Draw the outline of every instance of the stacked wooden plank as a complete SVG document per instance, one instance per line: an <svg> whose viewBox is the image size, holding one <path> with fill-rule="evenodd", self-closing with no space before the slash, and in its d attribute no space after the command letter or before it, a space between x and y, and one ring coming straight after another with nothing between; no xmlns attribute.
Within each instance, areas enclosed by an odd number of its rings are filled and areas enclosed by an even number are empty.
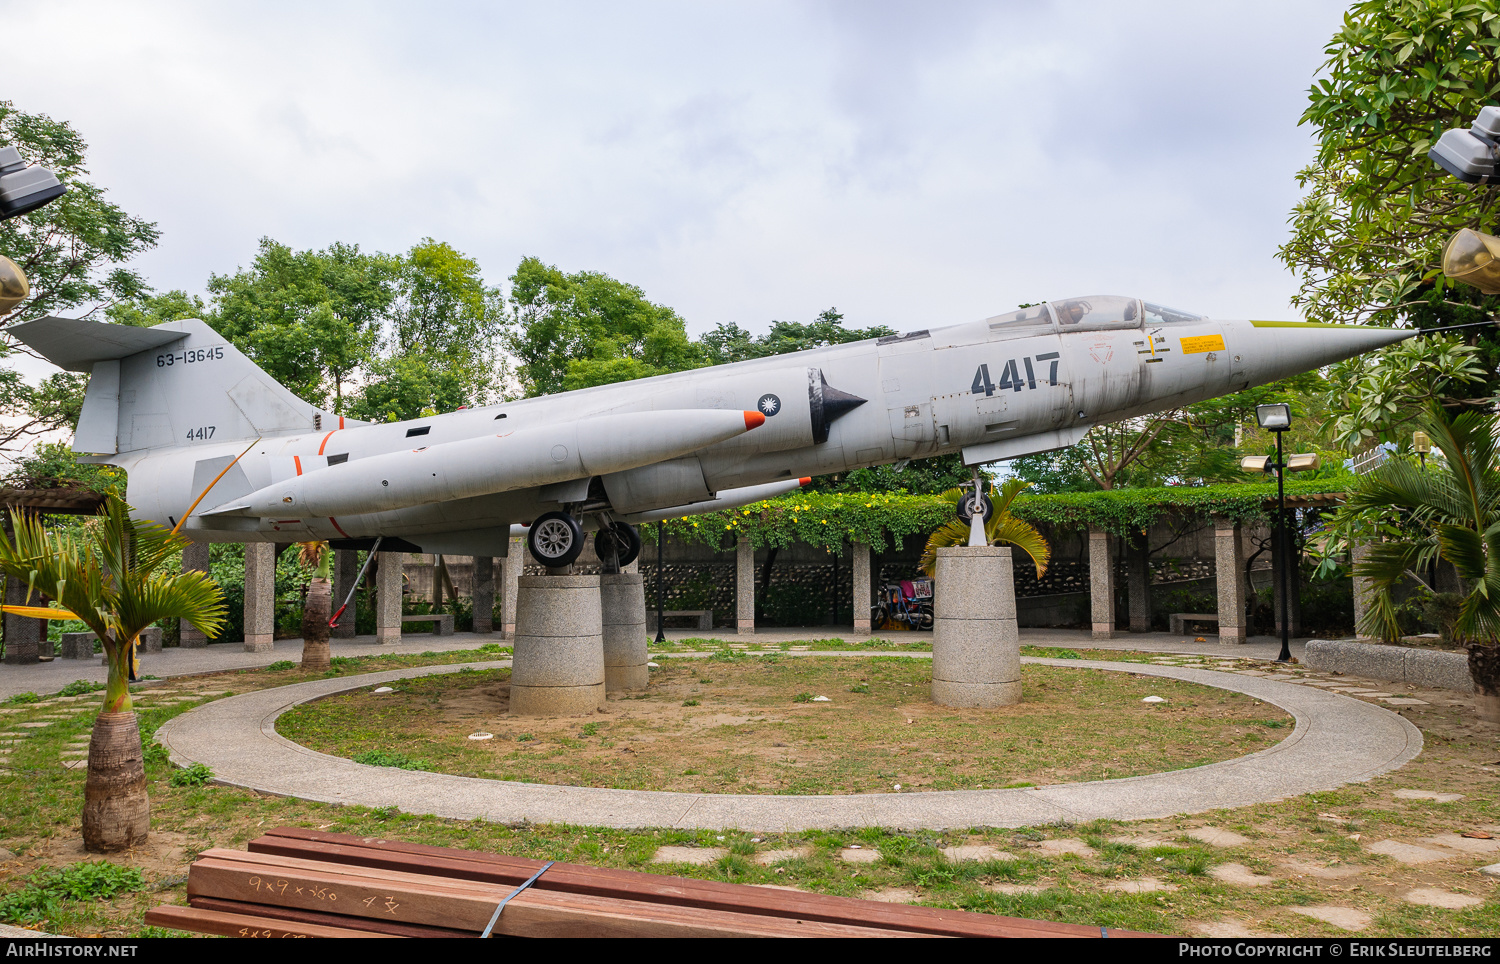
<svg viewBox="0 0 1500 964"><path fill-rule="evenodd" d="M545 866L542 861L294 828L279 828L249 843L249 852L206 850L189 871L189 907L159 907L147 914L148 924L204 933L244 936L474 937L486 928L500 903ZM888 937L1119 937L1151 935L988 915L555 862L529 887L510 899L492 928L495 936L704 937L719 936Z"/></svg>

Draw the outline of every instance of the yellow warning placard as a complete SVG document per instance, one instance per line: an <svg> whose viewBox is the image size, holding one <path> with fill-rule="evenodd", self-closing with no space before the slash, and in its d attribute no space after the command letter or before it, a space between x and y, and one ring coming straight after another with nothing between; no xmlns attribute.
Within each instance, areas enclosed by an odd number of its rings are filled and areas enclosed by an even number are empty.
<svg viewBox="0 0 1500 964"><path fill-rule="evenodd" d="M1214 351L1221 351L1225 349L1223 337L1219 334L1185 337L1180 338L1182 354L1204 353Z"/></svg>

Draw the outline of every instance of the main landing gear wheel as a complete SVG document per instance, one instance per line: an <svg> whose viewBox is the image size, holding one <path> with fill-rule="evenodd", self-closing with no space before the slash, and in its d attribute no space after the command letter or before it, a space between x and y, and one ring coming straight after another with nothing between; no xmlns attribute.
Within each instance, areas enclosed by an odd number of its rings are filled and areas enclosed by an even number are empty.
<svg viewBox="0 0 1500 964"><path fill-rule="evenodd" d="M595 550L601 561L605 561L614 555L617 568L623 568L638 558L642 548L641 538L633 526L623 522L616 522L609 526L601 528L595 536Z"/></svg>
<svg viewBox="0 0 1500 964"><path fill-rule="evenodd" d="M956 510L958 518L965 524L971 523L975 511L976 497L971 491L964 491L960 496ZM977 503L984 522L988 524L993 514L993 506L989 497L981 493L977 498Z"/></svg>
<svg viewBox="0 0 1500 964"><path fill-rule="evenodd" d="M562 568L572 564L580 554L584 546L584 535L578 521L565 512L549 512L536 519L528 530L528 547L532 555L547 568Z"/></svg>

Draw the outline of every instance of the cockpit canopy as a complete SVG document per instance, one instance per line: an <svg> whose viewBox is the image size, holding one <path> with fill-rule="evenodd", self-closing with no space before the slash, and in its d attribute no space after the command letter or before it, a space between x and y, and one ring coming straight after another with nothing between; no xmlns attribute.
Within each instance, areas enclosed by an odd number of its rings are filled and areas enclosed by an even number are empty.
<svg viewBox="0 0 1500 964"><path fill-rule="evenodd" d="M1097 295L1047 302L1026 307L987 319L991 329L1012 328L1045 328L1064 332L1151 327L1204 321L1203 316L1127 297L1108 295Z"/></svg>

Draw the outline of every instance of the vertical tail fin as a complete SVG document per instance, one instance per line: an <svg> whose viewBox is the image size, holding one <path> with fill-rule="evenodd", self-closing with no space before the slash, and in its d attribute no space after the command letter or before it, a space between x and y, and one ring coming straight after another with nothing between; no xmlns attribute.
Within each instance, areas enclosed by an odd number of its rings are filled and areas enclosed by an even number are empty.
<svg viewBox="0 0 1500 964"><path fill-rule="evenodd" d="M362 424L318 409L281 386L202 320L192 319L171 322L148 329L84 320L49 317L3 329L46 359L65 369L92 373L73 445L74 452L108 455L208 441L231 441Z"/></svg>

